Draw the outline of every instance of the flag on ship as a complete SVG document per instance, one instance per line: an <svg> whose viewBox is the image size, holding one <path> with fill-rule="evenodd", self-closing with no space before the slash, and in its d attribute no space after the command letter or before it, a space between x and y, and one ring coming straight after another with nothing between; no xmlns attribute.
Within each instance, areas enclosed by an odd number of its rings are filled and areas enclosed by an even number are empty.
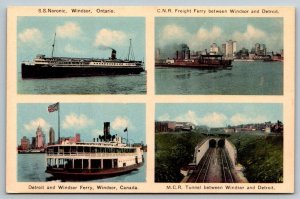
<svg viewBox="0 0 300 199"><path fill-rule="evenodd" d="M59 109L59 102L56 103L48 106L48 111L49 113L52 112L60 110Z"/></svg>
<svg viewBox="0 0 300 199"><path fill-rule="evenodd" d="M128 132L127 126L124 130L124 132Z"/></svg>

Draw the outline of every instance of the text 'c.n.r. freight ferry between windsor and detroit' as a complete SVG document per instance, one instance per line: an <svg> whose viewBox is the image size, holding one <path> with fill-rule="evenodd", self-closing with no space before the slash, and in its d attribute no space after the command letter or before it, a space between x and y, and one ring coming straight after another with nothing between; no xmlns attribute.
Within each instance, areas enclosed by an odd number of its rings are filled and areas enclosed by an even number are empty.
<svg viewBox="0 0 300 199"><path fill-rule="evenodd" d="M132 47L131 38L130 42L128 55L126 59L118 59L116 55L117 51L111 47L111 57L107 59L95 58L82 58L60 57L53 57L54 52L56 33L54 39L52 46L52 50L51 57L47 57L44 55L38 54L34 60L30 62L31 61L22 62L21 67L22 78L25 79L57 78L76 77L98 76L111 75L118 75L139 74L145 71L143 61L138 61L134 60L134 55Z"/></svg>

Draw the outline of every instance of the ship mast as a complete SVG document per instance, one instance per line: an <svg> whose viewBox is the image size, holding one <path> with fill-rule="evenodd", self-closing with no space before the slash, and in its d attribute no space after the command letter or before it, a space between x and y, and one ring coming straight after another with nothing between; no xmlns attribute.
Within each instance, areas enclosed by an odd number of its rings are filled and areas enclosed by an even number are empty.
<svg viewBox="0 0 300 199"><path fill-rule="evenodd" d="M56 36L56 32L55 31L54 40L52 46L52 50L51 57L53 58L54 51L55 43Z"/></svg>
<svg viewBox="0 0 300 199"><path fill-rule="evenodd" d="M132 45L131 40L132 39L129 40L130 42L128 53L127 60L131 59L130 58L131 50L132 46L130 45Z"/></svg>
<svg viewBox="0 0 300 199"><path fill-rule="evenodd" d="M134 60L135 59L133 50L132 45L132 39L130 39L130 43L128 53L127 60Z"/></svg>

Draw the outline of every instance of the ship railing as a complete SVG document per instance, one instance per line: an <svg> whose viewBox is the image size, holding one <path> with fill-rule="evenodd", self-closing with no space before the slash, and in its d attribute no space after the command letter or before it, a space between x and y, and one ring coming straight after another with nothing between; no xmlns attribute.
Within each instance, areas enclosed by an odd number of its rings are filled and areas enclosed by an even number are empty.
<svg viewBox="0 0 300 199"><path fill-rule="evenodd" d="M137 153L95 153L79 152L75 153L71 152L71 153L66 152L64 153L47 153L47 156L82 156L99 157L109 157L114 156L112 157L119 156L124 156L133 155Z"/></svg>

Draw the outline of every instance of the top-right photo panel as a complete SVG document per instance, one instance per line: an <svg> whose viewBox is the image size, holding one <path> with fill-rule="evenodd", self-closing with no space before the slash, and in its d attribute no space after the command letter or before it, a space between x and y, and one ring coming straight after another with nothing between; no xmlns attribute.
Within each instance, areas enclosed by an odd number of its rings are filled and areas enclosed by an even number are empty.
<svg viewBox="0 0 300 199"><path fill-rule="evenodd" d="M283 39L283 18L241 17L155 17L155 84L156 94L169 95L265 95L283 95L284 48Z"/></svg>

